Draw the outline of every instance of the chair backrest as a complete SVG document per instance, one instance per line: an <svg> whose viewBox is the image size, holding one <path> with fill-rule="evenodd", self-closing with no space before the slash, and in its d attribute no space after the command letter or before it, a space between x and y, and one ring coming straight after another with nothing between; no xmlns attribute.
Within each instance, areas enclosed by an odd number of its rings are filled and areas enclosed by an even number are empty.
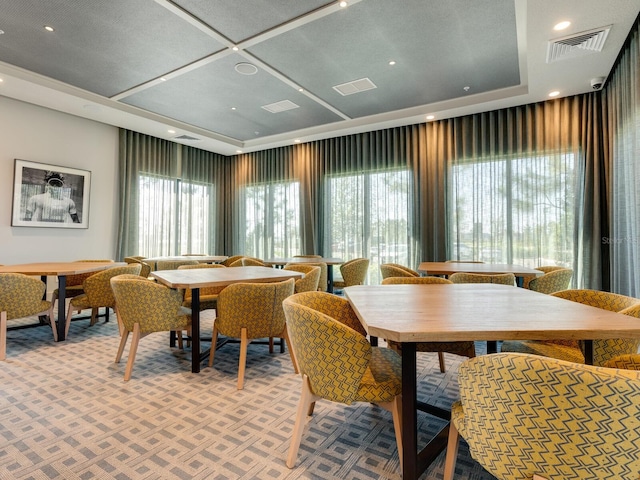
<svg viewBox="0 0 640 480"><path fill-rule="evenodd" d="M636 298L614 293L588 289L568 289L550 294L553 296L611 311L618 312L624 309L632 306L639 302L640 300Z"/></svg>
<svg viewBox="0 0 640 480"><path fill-rule="evenodd" d="M321 312L295 301L295 296L285 300L283 306L287 321L287 329L300 373L308 376L312 392L323 398L337 402L349 404L353 402L362 378L367 370L371 357L372 348L364 336L337 320Z"/></svg>
<svg viewBox="0 0 640 480"><path fill-rule="evenodd" d="M16 273L0 273L0 312L6 312L7 316L7 320L22 318L40 313L47 308L43 308L43 296L47 285L38 278Z"/></svg>
<svg viewBox="0 0 640 480"><path fill-rule="evenodd" d="M449 280L454 283L488 283L515 286L515 277L513 273L497 274L491 275L470 273L458 272L449 276Z"/></svg>
<svg viewBox="0 0 640 480"><path fill-rule="evenodd" d="M125 266L111 268L95 273L84 281L83 285L83 289L90 305L96 307L115 307L115 300L111 286L110 281L115 276L127 274L140 276L142 265L137 263L133 263Z"/></svg>
<svg viewBox="0 0 640 480"><path fill-rule="evenodd" d="M467 442L472 455L486 470L500 480L531 479L535 473L547 479L573 478L578 479L637 479L640 469L638 407L640 403L640 372L609 369L578 364L541 356L512 353L502 353L477 357L463 362L459 368L458 380L462 410L454 408L454 424L460 425L459 432Z"/></svg>
<svg viewBox="0 0 640 480"><path fill-rule="evenodd" d="M419 277L420 274L408 267L399 264L391 263L380 264L380 270L383 278L396 277Z"/></svg>
<svg viewBox="0 0 640 480"><path fill-rule="evenodd" d="M182 307L183 299L183 292L169 288L163 285L145 279L138 275L124 274L111 278L110 282L114 293L119 319L128 331L132 331L135 323L139 323L142 334L147 333L173 330L188 325L190 310Z"/></svg>
<svg viewBox="0 0 640 480"><path fill-rule="evenodd" d="M146 278L148 278L153 268L151 264L143 261L144 257L125 257L125 263L132 264L136 263L141 265L140 276Z"/></svg>
<svg viewBox="0 0 640 480"><path fill-rule="evenodd" d="M441 277L428 276L424 277L388 277L382 280L381 285L403 284L452 284L453 282L447 279Z"/></svg>
<svg viewBox="0 0 640 480"><path fill-rule="evenodd" d="M229 256L228 258L221 262L219 263L227 267L231 266L234 262L241 260L244 256L245 255L232 255L234 256Z"/></svg>
<svg viewBox="0 0 640 480"><path fill-rule="evenodd" d="M593 340L593 365L605 365L610 360L619 356L638 353L640 346L640 338L622 338L618 339L599 339ZM640 319L640 299L637 303L619 311L619 313L632 317L636 319ZM630 320L630 322L638 322L639 320Z"/></svg>
<svg viewBox="0 0 640 480"><path fill-rule="evenodd" d="M356 258L344 263L340 267L340 271L343 278L345 287L356 285L363 285L365 281L370 261L366 258Z"/></svg>
<svg viewBox="0 0 640 480"><path fill-rule="evenodd" d="M219 295L217 302L217 317L215 321L218 330L222 335L240 338L242 329L246 328L248 339L282 336L285 328L285 320L282 303L288 296L293 295L295 283L293 278L282 282L266 283L238 283L227 286Z"/></svg>
<svg viewBox="0 0 640 480"><path fill-rule="evenodd" d="M322 256L320 255L310 254L312 255L294 255L294 258L322 258Z"/></svg>
<svg viewBox="0 0 640 480"><path fill-rule="evenodd" d="M88 272L84 273L71 275L66 275L66 287L77 286L83 285L84 280L89 277L95 274L97 272ZM82 259L80 260L75 260L78 262L109 262L114 263L114 260L110 259Z"/></svg>
<svg viewBox="0 0 640 480"><path fill-rule="evenodd" d="M304 278L295 280L295 293L298 293L318 290L319 281L321 274L321 267L303 264L288 264L284 266L283 270L295 271L304 273Z"/></svg>
<svg viewBox="0 0 640 480"><path fill-rule="evenodd" d="M529 289L537 292L549 294L568 289L573 274L573 270L569 269L558 268L546 273L542 276L530 280L528 284Z"/></svg>
<svg viewBox="0 0 640 480"><path fill-rule="evenodd" d="M226 268L223 264L217 264L197 263L199 264L187 265L182 265L178 267L179 270L190 269L197 269L220 268ZM216 295L220 293L226 286L215 286L213 287L205 287L200 289L200 296L211 295ZM191 299L191 289L186 289L185 296L185 300Z"/></svg>
<svg viewBox="0 0 640 480"><path fill-rule="evenodd" d="M305 265L311 266L315 266L320 267L321 271L317 291L326 291L328 286L328 268L326 263L322 262L305 262Z"/></svg>
<svg viewBox="0 0 640 480"><path fill-rule="evenodd" d="M200 263L196 260L160 260L156 262L156 271L169 270L175 270L184 265L196 265Z"/></svg>
<svg viewBox="0 0 640 480"><path fill-rule="evenodd" d="M344 298L325 292L308 292L296 294L289 299L289 303L293 303L305 306L329 316L352 329L356 331L363 336L366 336L366 331L360 321L348 300Z"/></svg>
<svg viewBox="0 0 640 480"><path fill-rule="evenodd" d="M621 355L611 359L607 361L604 365L604 367L611 368L623 369L632 370L636 370L640 371L640 354L634 353L636 354L631 354Z"/></svg>
<svg viewBox="0 0 640 480"><path fill-rule="evenodd" d="M445 263L479 263L477 264L485 263L484 261L470 260L446 260Z"/></svg>
<svg viewBox="0 0 640 480"><path fill-rule="evenodd" d="M242 266L265 266L265 263L261 259L253 257L242 257L241 262Z"/></svg>

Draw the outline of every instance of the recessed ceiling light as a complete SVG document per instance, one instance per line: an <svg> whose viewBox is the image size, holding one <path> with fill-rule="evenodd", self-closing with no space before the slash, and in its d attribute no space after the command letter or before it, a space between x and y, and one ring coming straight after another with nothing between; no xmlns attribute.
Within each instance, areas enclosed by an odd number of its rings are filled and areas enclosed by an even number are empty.
<svg viewBox="0 0 640 480"><path fill-rule="evenodd" d="M242 150L236 150L236 153L241 154L242 152Z"/></svg>
<svg viewBox="0 0 640 480"><path fill-rule="evenodd" d="M236 110L236 107L231 107L231 110L234 111Z"/></svg>
<svg viewBox="0 0 640 480"><path fill-rule="evenodd" d="M300 92L304 92L304 89L303 88L299 88L298 91Z"/></svg>
<svg viewBox="0 0 640 480"><path fill-rule="evenodd" d="M232 49L233 51L237 51L240 49L236 46L233 46Z"/></svg>
<svg viewBox="0 0 640 480"><path fill-rule="evenodd" d="M54 32L54 28L50 26L45 25L44 28L46 31L50 32Z"/></svg>
<svg viewBox="0 0 640 480"><path fill-rule="evenodd" d="M339 6L343 8L347 6L348 5L347 1L343 1L345 0L339 2Z"/></svg>
<svg viewBox="0 0 640 480"><path fill-rule="evenodd" d="M0 83L2 83L4 81L1 77L0 79Z"/></svg>
<svg viewBox="0 0 640 480"><path fill-rule="evenodd" d="M396 62L392 60L390 62L389 60L389 65L393 65L392 66L396 64Z"/></svg>
<svg viewBox="0 0 640 480"><path fill-rule="evenodd" d="M254 65L250 63L245 62L241 62L241 63L236 64L234 68L237 72L243 75L254 75L258 72L258 68Z"/></svg>
<svg viewBox="0 0 640 480"><path fill-rule="evenodd" d="M570 26L571 24L571 22L567 21L563 21L557 24L553 27L555 31L563 30Z"/></svg>
<svg viewBox="0 0 640 480"><path fill-rule="evenodd" d="M4 34L5 32L2 30L0 30L0 35Z"/></svg>
<svg viewBox="0 0 640 480"><path fill-rule="evenodd" d="M558 91L553 91L549 93L549 97L555 97L559 95L561 93Z"/></svg>
<svg viewBox="0 0 640 480"><path fill-rule="evenodd" d="M433 115L427 115L426 118L428 120L432 120L436 117Z"/></svg>
<svg viewBox="0 0 640 480"><path fill-rule="evenodd" d="M168 133L173 134L177 132L174 130L170 129L169 128Z"/></svg>
<svg viewBox="0 0 640 480"><path fill-rule="evenodd" d="M164 77L162 77L159 79L163 82L167 81L168 80Z"/></svg>
<svg viewBox="0 0 640 480"><path fill-rule="evenodd" d="M302 141L298 139L296 139L295 138L294 143L299 143Z"/></svg>

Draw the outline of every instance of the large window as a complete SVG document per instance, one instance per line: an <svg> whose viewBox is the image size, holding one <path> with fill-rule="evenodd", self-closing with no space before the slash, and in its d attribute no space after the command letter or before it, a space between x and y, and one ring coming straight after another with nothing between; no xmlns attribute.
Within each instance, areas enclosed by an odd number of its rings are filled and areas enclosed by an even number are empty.
<svg viewBox="0 0 640 480"><path fill-rule="evenodd" d="M451 183L452 253L455 260L478 260L494 263L516 263L531 267L542 265L559 265L573 268L573 243L575 183L576 168L573 153L521 158L496 158L458 164L451 169Z"/></svg>
<svg viewBox="0 0 640 480"><path fill-rule="evenodd" d="M211 232L213 205L213 185L208 184L189 183L181 180L156 176L140 175L139 180L139 196L138 239L140 256L178 255L188 253L210 253L210 247L213 237Z"/></svg>
<svg viewBox="0 0 640 480"><path fill-rule="evenodd" d="M244 217L246 224L246 235L244 245L244 254L264 259L276 257L289 257L300 253L301 247L300 213L299 194L299 182L284 182L256 184L244 187Z"/></svg>
<svg viewBox="0 0 640 480"><path fill-rule="evenodd" d="M359 257L370 258L368 283L379 283L379 265L383 263L400 263L406 265L413 265L415 251L411 218L413 198L411 186L411 176L408 170L387 170L344 175L327 176L325 187L325 245L329 255L347 260Z"/></svg>

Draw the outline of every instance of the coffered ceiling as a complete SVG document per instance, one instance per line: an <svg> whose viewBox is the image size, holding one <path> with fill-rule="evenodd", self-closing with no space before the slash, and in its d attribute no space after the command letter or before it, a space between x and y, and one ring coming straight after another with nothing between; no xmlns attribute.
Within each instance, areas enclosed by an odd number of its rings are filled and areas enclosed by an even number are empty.
<svg viewBox="0 0 640 480"><path fill-rule="evenodd" d="M607 76L640 10L640 0L364 0L348 0L346 7L326 0L3 0L0 4L0 95L229 155L340 135L428 121L427 114L437 119L545 100L552 89L564 96L592 91L591 79ZM554 31L553 26L564 19L572 23L565 31Z"/></svg>

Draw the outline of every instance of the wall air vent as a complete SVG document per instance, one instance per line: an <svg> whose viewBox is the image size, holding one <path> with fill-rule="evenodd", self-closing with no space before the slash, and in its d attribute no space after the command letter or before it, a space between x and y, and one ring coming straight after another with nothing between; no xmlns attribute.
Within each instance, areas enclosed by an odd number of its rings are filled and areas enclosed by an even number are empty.
<svg viewBox="0 0 640 480"><path fill-rule="evenodd" d="M334 86L332 88L342 95L345 96L377 88L377 87L368 77L360 79L338 85Z"/></svg>
<svg viewBox="0 0 640 480"><path fill-rule="evenodd" d="M285 100L277 102L260 107L272 113L278 113L297 108L300 106L288 100Z"/></svg>
<svg viewBox="0 0 640 480"><path fill-rule="evenodd" d="M201 139L184 134L179 136L173 137L174 140L186 141L190 141L194 142L196 141L200 141Z"/></svg>
<svg viewBox="0 0 640 480"><path fill-rule="evenodd" d="M547 52L547 63L551 63L560 60L581 56L588 54L602 51L605 42L611 27L611 26L591 30L549 41Z"/></svg>

